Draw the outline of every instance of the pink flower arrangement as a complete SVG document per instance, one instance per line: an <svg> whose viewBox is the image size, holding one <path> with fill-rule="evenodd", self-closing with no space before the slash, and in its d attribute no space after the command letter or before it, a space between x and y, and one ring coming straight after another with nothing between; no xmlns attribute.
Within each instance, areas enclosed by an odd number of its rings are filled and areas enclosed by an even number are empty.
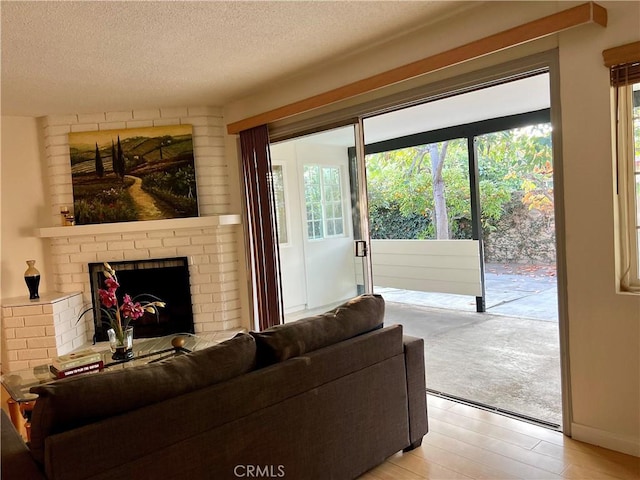
<svg viewBox="0 0 640 480"><path fill-rule="evenodd" d="M150 295L144 295L155 299L151 301L138 302L128 294L123 295L122 305L120 305L117 297L116 292L120 285L117 279L116 272L106 261L104 264L105 269L104 274L106 276L105 283L106 289L99 289L98 294L104 311L108 317L111 327L114 331L116 337L120 343L124 343L124 333L130 322L135 320L143 316L145 312L153 313L158 316L158 308L165 307L165 303Z"/></svg>

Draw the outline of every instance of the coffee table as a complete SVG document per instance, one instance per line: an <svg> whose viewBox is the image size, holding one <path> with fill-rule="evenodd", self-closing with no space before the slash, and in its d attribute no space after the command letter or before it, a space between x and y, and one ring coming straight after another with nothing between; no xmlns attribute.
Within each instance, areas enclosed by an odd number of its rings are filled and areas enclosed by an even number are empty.
<svg viewBox="0 0 640 480"><path fill-rule="evenodd" d="M128 360L114 361L111 357L112 353L107 343L98 344L92 347L96 352L101 354L105 370L129 368L162 360L173 356L195 351L220 343L222 339L212 339L200 337L189 333L181 333L158 338L136 339L133 345L134 357ZM20 414L29 421L31 411L38 396L30 392L31 387L38 385L51 383L59 380L50 370L51 363L46 363L32 368L8 373L0 377L2 384L11 397L9 407L12 421L18 429Z"/></svg>

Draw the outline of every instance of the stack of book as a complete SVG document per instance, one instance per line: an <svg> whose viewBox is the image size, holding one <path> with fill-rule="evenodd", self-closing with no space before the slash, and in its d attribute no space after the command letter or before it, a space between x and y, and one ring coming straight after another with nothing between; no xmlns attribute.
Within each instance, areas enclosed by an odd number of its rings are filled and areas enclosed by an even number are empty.
<svg viewBox="0 0 640 480"><path fill-rule="evenodd" d="M101 371L104 367L104 365L101 354L91 349L87 349L71 353L54 358L50 367L51 372L58 378L64 378L83 373L92 373Z"/></svg>

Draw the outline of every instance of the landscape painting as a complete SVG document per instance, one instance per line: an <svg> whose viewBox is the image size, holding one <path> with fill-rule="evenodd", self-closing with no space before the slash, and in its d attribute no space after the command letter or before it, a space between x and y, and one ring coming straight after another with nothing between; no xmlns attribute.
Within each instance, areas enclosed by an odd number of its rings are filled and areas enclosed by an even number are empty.
<svg viewBox="0 0 640 480"><path fill-rule="evenodd" d="M89 224L190 217L198 216L198 211L191 125L168 126L75 133L69 133L70 152L74 203L74 213L76 224Z"/></svg>

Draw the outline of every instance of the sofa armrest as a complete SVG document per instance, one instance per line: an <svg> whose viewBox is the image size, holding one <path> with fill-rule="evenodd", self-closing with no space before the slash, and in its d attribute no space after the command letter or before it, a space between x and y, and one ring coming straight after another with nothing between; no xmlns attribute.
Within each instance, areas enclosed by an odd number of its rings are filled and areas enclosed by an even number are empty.
<svg viewBox="0 0 640 480"><path fill-rule="evenodd" d="M5 411L2 409L0 426L1 434L0 442L1 448L1 469L0 478L8 480L13 479L45 480L46 478L38 467L29 450L22 438L15 428Z"/></svg>
<svg viewBox="0 0 640 480"><path fill-rule="evenodd" d="M420 445L423 437L428 431L427 403L426 402L426 384L424 354L424 339L412 337L406 335L403 337L407 383L408 405L409 422L410 444L406 450L414 448Z"/></svg>

